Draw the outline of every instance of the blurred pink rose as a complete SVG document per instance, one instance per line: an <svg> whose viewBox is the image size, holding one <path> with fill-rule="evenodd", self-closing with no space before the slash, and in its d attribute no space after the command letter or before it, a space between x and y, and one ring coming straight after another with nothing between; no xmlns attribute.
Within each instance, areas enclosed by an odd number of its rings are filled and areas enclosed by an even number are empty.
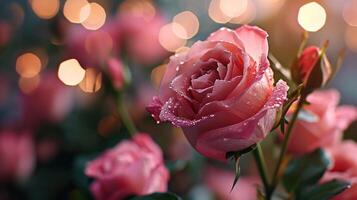
<svg viewBox="0 0 357 200"><path fill-rule="evenodd" d="M135 14L127 12L119 14L118 18L119 18L118 24L122 28L124 41L129 54L132 59L136 62L142 64L148 65L155 64L161 61L166 56L168 52L160 45L159 40L159 34L161 27L165 24L165 20L160 14L156 14L152 19L147 19L141 16L136 16Z"/></svg>
<svg viewBox="0 0 357 200"><path fill-rule="evenodd" d="M294 80L299 83L305 82L314 67L317 63L320 55L320 51L319 47L314 46L310 46L306 48L305 48L295 64L292 68L292 75ZM326 83L331 74L331 66L326 56L324 54L323 59L322 69L323 73L323 83Z"/></svg>
<svg viewBox="0 0 357 200"><path fill-rule="evenodd" d="M0 23L0 48L1 48L7 44L10 40L12 36L12 28L10 24L8 22L1 20Z"/></svg>
<svg viewBox="0 0 357 200"><path fill-rule="evenodd" d="M206 171L204 179L205 183L209 188L218 198L218 200L257 200L257 189L259 186L259 178L255 177L241 176L238 181L237 184L231 192L231 188L235 177L235 174L232 172L214 168L211 167Z"/></svg>
<svg viewBox="0 0 357 200"><path fill-rule="evenodd" d="M182 128L187 138L197 151L208 157L219 160L226 160L226 152L242 150L262 140L270 131L275 121L276 111L285 101L288 88L285 82L279 81L274 88L273 72L269 67L267 33L258 27L244 25L236 30L222 28L215 32L205 41L196 42L189 51L172 56L160 86L159 94L147 108L157 121L167 121Z"/></svg>
<svg viewBox="0 0 357 200"><path fill-rule="evenodd" d="M333 200L357 200L357 161L356 157L357 151L357 146L355 142L351 141L345 141L333 146L326 149L327 153L330 154L333 163L331 169L326 172L322 178L323 182L328 181L334 179L338 179L345 180L351 183L352 187L333 198Z"/></svg>
<svg viewBox="0 0 357 200"><path fill-rule="evenodd" d="M0 162L1 160L0 169L0 182L14 180L21 181L27 178L32 172L34 168L35 163L34 152L34 147L31 139L28 133L24 133L19 134L9 131L0 132Z"/></svg>
<svg viewBox="0 0 357 200"><path fill-rule="evenodd" d="M357 108L352 106L338 106L340 96L338 91L333 89L314 92L307 97L307 101L311 103L311 104L304 107L304 109L317 117L316 121L306 121L303 119L298 119L295 124L291 137L290 143L288 149L291 153L298 154L309 152L319 147L325 147L333 145L340 141L343 135L343 131L348 127L350 123L357 119Z"/></svg>
<svg viewBox="0 0 357 200"><path fill-rule="evenodd" d="M125 82L125 72L123 67L123 63L118 59L114 58L110 58L108 61L108 73L111 79L114 88L118 89L122 89L123 86Z"/></svg>
<svg viewBox="0 0 357 200"><path fill-rule="evenodd" d="M117 25L115 21L110 21L104 25L101 29L95 31L87 30L85 28L74 25L69 28L65 36L65 44L67 48L67 53L69 58L75 58L85 67L94 67L98 68L107 62L111 55L116 55L120 52L121 30Z"/></svg>
<svg viewBox="0 0 357 200"><path fill-rule="evenodd" d="M67 113L71 110L73 104L72 91L62 83L61 83L55 73L46 73L40 76L40 82L38 86L35 90L28 94L23 94L21 99L22 103L22 125L30 129L36 128L43 123L48 122L57 122L64 119Z"/></svg>
<svg viewBox="0 0 357 200"><path fill-rule="evenodd" d="M94 178L94 181L91 186L91 191L97 200L119 200L131 195L143 195L158 192L166 192L169 176L169 172L164 166L162 153L160 149L147 134L138 134L134 136L132 141L124 141L120 143L115 147L107 151L96 159L88 163L85 172L87 176Z"/></svg>

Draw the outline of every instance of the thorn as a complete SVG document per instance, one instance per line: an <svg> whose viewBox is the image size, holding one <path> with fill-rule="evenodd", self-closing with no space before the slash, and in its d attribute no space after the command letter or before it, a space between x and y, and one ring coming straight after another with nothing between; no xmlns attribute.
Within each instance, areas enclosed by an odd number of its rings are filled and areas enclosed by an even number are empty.
<svg viewBox="0 0 357 200"><path fill-rule="evenodd" d="M235 180L234 178L233 184L231 188L230 192L232 192L234 188L238 181L240 174L240 155L236 156L235 157Z"/></svg>

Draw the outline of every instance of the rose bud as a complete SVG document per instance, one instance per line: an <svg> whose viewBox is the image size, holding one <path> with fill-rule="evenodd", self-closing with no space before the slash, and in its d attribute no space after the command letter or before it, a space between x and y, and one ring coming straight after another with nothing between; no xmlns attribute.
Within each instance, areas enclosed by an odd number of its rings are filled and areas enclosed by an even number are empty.
<svg viewBox="0 0 357 200"><path fill-rule="evenodd" d="M351 183L351 187L347 189L333 198L331 200L353 200L357 199L357 161L356 157L357 151L357 144L353 141L344 141L332 147L326 149L326 151L330 156L332 160L332 165L328 171L324 175L321 182L325 182L333 180L333 179L344 180Z"/></svg>
<svg viewBox="0 0 357 200"><path fill-rule="evenodd" d="M152 140L147 134L136 134L131 141L123 141L113 148L107 151L94 160L89 162L86 167L85 172L86 175L94 179L90 189L96 200L120 200L132 195L144 195L156 192L166 192L169 177L169 173L163 162L163 156L161 150Z"/></svg>
<svg viewBox="0 0 357 200"><path fill-rule="evenodd" d="M0 182L17 181L22 181L29 177L32 172L34 168L35 160L35 156L34 147L31 138L28 133L23 133L19 134L12 132L8 131L0 132Z"/></svg>
<svg viewBox="0 0 357 200"><path fill-rule="evenodd" d="M204 182L213 193L217 196L218 200L257 200L257 190L260 183L258 177L252 176L244 176L240 177L237 183L237 187L236 185L231 192L232 183L236 175L232 172L210 167L206 172L204 178Z"/></svg>
<svg viewBox="0 0 357 200"><path fill-rule="evenodd" d="M125 72L123 67L123 63L119 60L114 58L112 58L108 60L108 73L111 79L113 85L115 89L120 90L124 86L125 82Z"/></svg>
<svg viewBox="0 0 357 200"><path fill-rule="evenodd" d="M191 144L195 149L205 156L222 161L226 160L226 153L243 150L260 141L269 133L274 124L276 112L285 100L288 87L285 82L279 80L274 88L273 72L269 66L269 62L267 58L268 52L267 32L257 27L244 25L236 30L222 28L215 32L205 41L198 41L188 51L172 56L160 86L159 95L155 97L147 109L158 122L168 121L181 128Z"/></svg>
<svg viewBox="0 0 357 200"><path fill-rule="evenodd" d="M340 95L338 91L333 89L321 91L316 91L310 94L307 98L307 100L310 104L305 106L303 110L311 115L313 119L304 118L299 116L295 124L291 134L291 139L288 147L288 151L295 154L303 154L312 151L317 148L331 146L337 143L342 139L344 130L347 129L351 122L357 119L357 108L353 106L338 106ZM293 112L289 112L287 116L289 117Z"/></svg>
<svg viewBox="0 0 357 200"><path fill-rule="evenodd" d="M327 58L326 54L319 49L319 47L313 46L309 46L303 50L302 54L298 57L291 69L292 78L297 84L304 83L310 92L313 90L325 85L330 77L332 72L331 65Z"/></svg>

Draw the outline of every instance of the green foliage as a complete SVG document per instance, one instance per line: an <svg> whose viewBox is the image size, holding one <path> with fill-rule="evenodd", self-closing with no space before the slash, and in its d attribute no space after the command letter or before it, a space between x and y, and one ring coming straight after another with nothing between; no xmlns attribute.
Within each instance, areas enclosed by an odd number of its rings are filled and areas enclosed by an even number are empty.
<svg viewBox="0 0 357 200"><path fill-rule="evenodd" d="M290 192L298 190L301 186L305 186L310 185L317 183L327 169L330 163L329 159L323 150L318 149L310 153L294 159L290 161L286 169L285 173L283 177L283 183L287 191Z"/></svg>
<svg viewBox="0 0 357 200"><path fill-rule="evenodd" d="M129 199L132 200L181 200L181 198L175 194L173 193L154 193L149 195L136 197Z"/></svg>
<svg viewBox="0 0 357 200"><path fill-rule="evenodd" d="M329 199L338 194L342 192L349 187L350 187L350 183L342 180L333 180L320 184L319 183L320 179L324 174L330 164L330 161L325 152L321 148L314 151L296 158L290 161L283 177L283 184L287 192L297 200L325 200Z"/></svg>
<svg viewBox="0 0 357 200"><path fill-rule="evenodd" d="M342 180L336 180L336 179L319 185L315 185L303 191L300 196L295 199L300 200L327 200L336 195L342 192L348 188L350 187L350 183Z"/></svg>

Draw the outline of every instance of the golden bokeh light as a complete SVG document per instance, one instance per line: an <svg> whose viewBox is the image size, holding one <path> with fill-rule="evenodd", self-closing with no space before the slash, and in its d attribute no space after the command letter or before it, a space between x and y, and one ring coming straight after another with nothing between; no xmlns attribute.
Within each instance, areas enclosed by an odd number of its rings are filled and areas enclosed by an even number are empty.
<svg viewBox="0 0 357 200"><path fill-rule="evenodd" d="M315 2L310 2L300 7L298 14L298 22L303 29L310 32L315 32L319 30L325 25L326 19L326 12L324 8L319 4Z"/></svg>
<svg viewBox="0 0 357 200"><path fill-rule="evenodd" d="M345 37L345 43L347 47L351 50L355 52L357 52L357 27L349 26L346 28Z"/></svg>
<svg viewBox="0 0 357 200"><path fill-rule="evenodd" d="M60 1L58 0L32 0L31 2L31 6L35 14L40 18L45 19L49 19L55 16L57 13L59 9L60 5Z"/></svg>
<svg viewBox="0 0 357 200"><path fill-rule="evenodd" d="M176 30L178 29L176 28L182 26L178 24L173 25L173 23L169 23L171 24L167 24L160 29L159 36L159 41L162 46L163 47L167 50L173 52L174 52L181 47L185 46L186 42L186 40L179 37L175 34L174 29L174 25Z"/></svg>
<svg viewBox="0 0 357 200"><path fill-rule="evenodd" d="M158 88L165 72L167 67L167 64L163 64L161 65L160 65L154 68L151 73L151 80L154 85L154 86Z"/></svg>
<svg viewBox="0 0 357 200"><path fill-rule="evenodd" d="M88 16L86 12L86 9L81 9L80 13L80 17L81 19L85 17L82 16L87 16L85 20L82 23L82 24L86 29L91 30L96 30L100 28L104 25L106 18L106 13L103 7L100 5L96 3L90 3L90 12Z"/></svg>
<svg viewBox="0 0 357 200"><path fill-rule="evenodd" d="M237 17L244 13L244 12L247 8L248 2L248 0L220 0L219 7L222 12L225 15L231 18Z"/></svg>
<svg viewBox="0 0 357 200"><path fill-rule="evenodd" d="M176 35L183 39L189 39L196 35L198 33L199 27L199 21L196 15L190 11L185 11L176 15L173 19L173 29ZM184 30L183 32L181 29L182 27ZM179 25L181 26L176 26Z"/></svg>
<svg viewBox="0 0 357 200"><path fill-rule="evenodd" d="M251 22L255 19L257 11L257 9L255 5L252 1L247 1L247 6L243 13L242 13L238 16L233 18L229 21L230 23L239 24L247 24Z"/></svg>
<svg viewBox="0 0 357 200"><path fill-rule="evenodd" d="M41 61L39 57L33 53L26 53L19 56L16 61L16 70L18 74L22 77L29 78L36 76L41 70Z"/></svg>
<svg viewBox="0 0 357 200"><path fill-rule="evenodd" d="M85 75L84 79L80 82L79 87L80 85L81 90L87 93L93 93L99 91L102 85L102 73L97 70L94 68L87 68L85 71Z"/></svg>
<svg viewBox="0 0 357 200"><path fill-rule="evenodd" d="M81 23L87 19L91 11L91 6L88 2L87 0L67 0L64 5L63 11L64 17L65 15L66 19L73 23Z"/></svg>
<svg viewBox="0 0 357 200"><path fill-rule="evenodd" d="M208 11L209 17L214 21L218 23L222 23L223 24L228 22L233 18L224 14L220 7L220 4L221 0L211 0Z"/></svg>
<svg viewBox="0 0 357 200"><path fill-rule="evenodd" d="M345 3L343 10L343 17L346 23L351 26L357 26L357 0L351 0Z"/></svg>
<svg viewBox="0 0 357 200"><path fill-rule="evenodd" d="M152 2L152 0L125 0L124 2L120 4L119 9L119 13L129 13L137 17L141 17L145 19L147 21L149 21L154 18L156 14L156 10Z"/></svg>
<svg viewBox="0 0 357 200"><path fill-rule="evenodd" d="M35 90L39 85L40 84L40 80L39 76L35 76L31 78L29 78L21 77L18 82L19 86L20 89L23 93L28 94Z"/></svg>
<svg viewBox="0 0 357 200"><path fill-rule="evenodd" d="M86 71L84 70L76 59L68 59L70 60L63 61L60 65L58 71L58 76L61 81L65 84L70 86L74 86L79 84L83 79L85 77L85 73Z"/></svg>

